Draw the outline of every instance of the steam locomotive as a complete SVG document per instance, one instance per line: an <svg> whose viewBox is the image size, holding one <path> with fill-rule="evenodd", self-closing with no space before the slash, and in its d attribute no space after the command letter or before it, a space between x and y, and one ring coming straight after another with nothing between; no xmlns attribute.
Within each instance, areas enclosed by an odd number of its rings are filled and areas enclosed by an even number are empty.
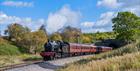
<svg viewBox="0 0 140 71"><path fill-rule="evenodd" d="M110 47L101 46L97 46L90 44L92 45L86 44L82 44L74 43L70 43L62 41L48 41L48 42L44 44L44 52L43 50L40 54L43 58L43 60L46 60L44 61L49 60L60 58L73 56L80 55L90 54L104 52L111 50L113 49Z"/></svg>

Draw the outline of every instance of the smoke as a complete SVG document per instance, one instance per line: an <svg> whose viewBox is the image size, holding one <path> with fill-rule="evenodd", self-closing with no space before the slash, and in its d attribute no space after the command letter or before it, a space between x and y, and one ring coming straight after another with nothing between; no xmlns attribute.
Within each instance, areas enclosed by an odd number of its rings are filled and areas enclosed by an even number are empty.
<svg viewBox="0 0 140 71"><path fill-rule="evenodd" d="M75 11L71 10L69 6L68 5L64 5L60 10L54 13L50 13L47 20L46 29L48 33L52 33L57 31L62 28L66 26L78 27L78 24L81 17L80 12Z"/></svg>

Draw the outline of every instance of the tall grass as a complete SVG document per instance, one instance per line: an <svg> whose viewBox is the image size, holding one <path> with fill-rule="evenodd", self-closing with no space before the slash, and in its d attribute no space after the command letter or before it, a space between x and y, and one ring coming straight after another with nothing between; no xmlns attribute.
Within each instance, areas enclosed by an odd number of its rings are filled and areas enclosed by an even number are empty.
<svg viewBox="0 0 140 71"><path fill-rule="evenodd" d="M0 58L0 67L10 65L21 63L23 63L23 61L18 58L18 57L14 55L10 56L12 55L1 55Z"/></svg>
<svg viewBox="0 0 140 71"><path fill-rule="evenodd" d="M137 43L129 44L123 47L112 51L99 54L95 55L92 55L94 56L86 59L84 59L80 60L71 64L66 65L64 68L60 69L60 71L120 71L129 70L140 69L140 44L138 41Z"/></svg>
<svg viewBox="0 0 140 71"><path fill-rule="evenodd" d="M0 55L0 67L10 65L16 64L23 63L27 61L41 60L42 60L42 57L39 55L25 54L21 54L19 55L11 55L13 56L9 55Z"/></svg>
<svg viewBox="0 0 140 71"><path fill-rule="evenodd" d="M140 70L140 52L136 52L136 53L127 54L123 56L117 56L110 58L98 60L94 61L94 60L91 61L86 64L79 65L73 64L69 65L69 66L63 69L58 70L61 71L124 71L133 70L131 71L138 70L136 71Z"/></svg>

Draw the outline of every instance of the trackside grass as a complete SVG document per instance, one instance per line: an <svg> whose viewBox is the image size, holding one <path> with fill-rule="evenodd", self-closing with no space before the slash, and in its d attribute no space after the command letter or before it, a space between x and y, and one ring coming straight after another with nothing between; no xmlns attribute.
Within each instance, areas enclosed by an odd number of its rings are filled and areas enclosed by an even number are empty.
<svg viewBox="0 0 140 71"><path fill-rule="evenodd" d="M23 54L19 54L21 55L11 55L13 56L9 55L4 55L2 56L1 54L0 59L0 67L10 65L16 64L23 63L27 61L41 60L42 60L42 57L39 55Z"/></svg>
<svg viewBox="0 0 140 71"><path fill-rule="evenodd" d="M0 39L0 67L10 65L16 64L23 63L27 61L42 60L42 58L39 54L37 55L29 54L25 54L19 51L19 48L21 47L18 47L14 45L13 45L8 41L1 38Z"/></svg>
<svg viewBox="0 0 140 71"><path fill-rule="evenodd" d="M112 51L99 54L95 55L92 55L94 56L86 59L83 59L73 63L69 64L68 64L64 67L58 70L59 71L126 71L124 70L128 71L127 70L133 71L136 70L136 71L140 69L140 43L138 42L136 43L130 44L118 49Z"/></svg>
<svg viewBox="0 0 140 71"><path fill-rule="evenodd" d="M16 57L18 56L12 56L8 55L4 56L6 55L2 56L1 54L0 59L0 67L10 65L21 63L23 63L23 61L22 61L18 58Z"/></svg>
<svg viewBox="0 0 140 71"><path fill-rule="evenodd" d="M109 58L98 60L95 61L93 60L85 64L80 65L78 64L72 64L65 68L58 70L61 71L126 71L130 70L135 71L139 71L140 69L140 52L136 52L136 53L127 54L123 56L117 56Z"/></svg>

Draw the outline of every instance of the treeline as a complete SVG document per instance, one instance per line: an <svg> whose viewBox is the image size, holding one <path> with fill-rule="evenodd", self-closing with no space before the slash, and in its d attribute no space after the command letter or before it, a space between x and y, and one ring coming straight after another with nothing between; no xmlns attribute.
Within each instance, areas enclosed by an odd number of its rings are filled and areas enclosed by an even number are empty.
<svg viewBox="0 0 140 71"><path fill-rule="evenodd" d="M11 41L13 45L14 45L18 46L20 51L22 52L29 53L34 53L32 54L39 52L43 50L43 46L48 40L52 40L56 41L57 40L64 41L72 43L93 43L98 40L100 40L109 39L114 37L114 33L113 32L109 32L101 33L100 32L94 33L82 33L81 30L73 27L67 26L69 27L66 27L59 31L51 34L47 34L47 32L44 27L45 26L41 26L37 31L33 31L33 32L27 27L25 27L17 23L16 23L9 25L7 30L5 30L5 34L8 35L7 38L7 40Z"/></svg>
<svg viewBox="0 0 140 71"><path fill-rule="evenodd" d="M82 36L82 41L80 42L85 43L95 43L96 41L100 41L108 39L115 39L116 35L114 32L97 32L95 33L83 33Z"/></svg>
<svg viewBox="0 0 140 71"><path fill-rule="evenodd" d="M53 33L54 34L49 35L49 39L52 40L62 40L67 42L76 43L93 43L97 41L101 41L107 39L115 39L116 36L114 32L104 32L90 33L82 33L81 30L73 27L68 26L68 27L63 28L62 31Z"/></svg>

